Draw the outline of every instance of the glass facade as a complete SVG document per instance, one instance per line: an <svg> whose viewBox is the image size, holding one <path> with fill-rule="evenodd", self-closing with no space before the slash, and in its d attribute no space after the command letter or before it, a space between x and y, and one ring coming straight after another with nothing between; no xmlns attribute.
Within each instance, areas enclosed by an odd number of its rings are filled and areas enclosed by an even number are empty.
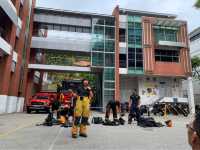
<svg viewBox="0 0 200 150"><path fill-rule="evenodd" d="M113 100L114 99L115 87L115 22L114 18L103 19L101 18L93 18L92 23L92 40L91 59L91 65L92 67L103 68L103 106L105 106L108 101L112 99Z"/></svg>
<svg viewBox="0 0 200 150"><path fill-rule="evenodd" d="M175 50L171 50L170 48L170 50L164 49L156 49L155 52L155 59L156 61L171 62L177 62L178 64L179 60L180 51L179 49Z"/></svg>
<svg viewBox="0 0 200 150"><path fill-rule="evenodd" d="M154 26L154 30L155 40L157 43L159 40L164 41L168 41L177 42L177 36L178 28L173 27L159 26Z"/></svg>
<svg viewBox="0 0 200 150"><path fill-rule="evenodd" d="M131 74L143 74L143 58L142 41L142 30L141 17L137 16L128 16L128 73Z"/></svg>

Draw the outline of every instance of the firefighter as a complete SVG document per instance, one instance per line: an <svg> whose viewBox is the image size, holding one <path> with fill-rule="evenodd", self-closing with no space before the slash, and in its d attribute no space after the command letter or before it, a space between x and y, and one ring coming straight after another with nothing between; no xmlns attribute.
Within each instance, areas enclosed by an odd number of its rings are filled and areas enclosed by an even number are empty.
<svg viewBox="0 0 200 150"><path fill-rule="evenodd" d="M78 128L80 125L80 129L79 136L86 137L87 137L87 131L86 127L87 125L90 112L90 102L93 96L93 93L90 86L89 85L89 81L87 79L83 79L82 82L82 83L78 88L76 94L77 99L76 102L74 113L74 121L72 129L72 138L77 138Z"/></svg>
<svg viewBox="0 0 200 150"><path fill-rule="evenodd" d="M120 102L119 101L111 100L107 103L106 108L105 121L109 121L109 118L111 110L112 110L113 116L113 121L117 122L118 121L117 112L121 111L120 110Z"/></svg>
<svg viewBox="0 0 200 150"><path fill-rule="evenodd" d="M130 112L128 118L128 124L131 124L132 123L132 119L135 118L138 123L140 119L140 97L141 96L137 95L136 89L135 92L134 90L131 96L130 95L129 104Z"/></svg>

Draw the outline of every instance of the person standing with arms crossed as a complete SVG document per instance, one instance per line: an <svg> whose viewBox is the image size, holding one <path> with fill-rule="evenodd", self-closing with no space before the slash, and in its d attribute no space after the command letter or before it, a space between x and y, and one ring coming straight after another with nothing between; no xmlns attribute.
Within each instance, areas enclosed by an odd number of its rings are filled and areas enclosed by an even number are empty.
<svg viewBox="0 0 200 150"><path fill-rule="evenodd" d="M77 138L78 130L79 125L80 127L80 129L79 136L83 137L87 137L87 128L88 120L90 113L90 102L93 97L93 93L91 87L89 85L89 81L87 79L83 79L82 82L83 83L79 86L75 95L77 98L74 113L74 120L72 130L72 138Z"/></svg>

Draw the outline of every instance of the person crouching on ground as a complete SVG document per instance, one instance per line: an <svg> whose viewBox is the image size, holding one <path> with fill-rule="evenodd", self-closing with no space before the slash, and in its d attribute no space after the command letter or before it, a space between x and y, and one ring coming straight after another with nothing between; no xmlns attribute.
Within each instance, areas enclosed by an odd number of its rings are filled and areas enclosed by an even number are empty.
<svg viewBox="0 0 200 150"><path fill-rule="evenodd" d="M90 102L93 96L93 93L91 87L89 85L89 81L87 79L83 79L82 81L82 85L79 86L75 95L77 98L75 106L74 115L74 120L72 130L72 138L77 138L78 128L80 124L80 130L79 135L83 137L87 137L87 133L86 128L88 121L88 120L90 113Z"/></svg>
<svg viewBox="0 0 200 150"><path fill-rule="evenodd" d="M121 111L120 110L120 102L119 101L111 100L107 103L106 107L105 122L110 120L109 119L109 118L111 110L112 110L113 116L113 120L117 122L118 121L117 112Z"/></svg>
<svg viewBox="0 0 200 150"><path fill-rule="evenodd" d="M57 120L59 117L59 109L61 105L58 99L55 99L52 95L51 99L52 103L51 110L52 108L53 118Z"/></svg>
<svg viewBox="0 0 200 150"><path fill-rule="evenodd" d="M140 97L141 96L137 95L136 90L135 90L130 97L129 103L129 107L130 111L128 118L128 124L131 124L132 123L132 119L135 118L137 122L139 122L140 116L140 107L139 109L140 105Z"/></svg>
<svg viewBox="0 0 200 150"><path fill-rule="evenodd" d="M190 145L192 148L192 150L200 150L200 113L196 114L195 118L191 123L187 124L188 132L188 141Z"/></svg>

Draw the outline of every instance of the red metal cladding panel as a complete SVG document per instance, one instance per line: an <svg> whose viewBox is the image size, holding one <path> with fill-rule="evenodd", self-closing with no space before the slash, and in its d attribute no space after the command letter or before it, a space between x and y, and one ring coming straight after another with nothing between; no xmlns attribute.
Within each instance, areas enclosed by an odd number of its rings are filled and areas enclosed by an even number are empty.
<svg viewBox="0 0 200 150"><path fill-rule="evenodd" d="M149 74L153 73L155 61L154 56L154 47L153 34L152 23L154 19L153 17L143 17L142 19L143 35L143 49L144 63L144 67L145 73Z"/></svg>
<svg viewBox="0 0 200 150"><path fill-rule="evenodd" d="M178 33L178 41L180 42L184 42L182 43L186 44L186 48L182 48L181 51L181 60L182 60L181 62L184 68L185 75L190 76L192 71L191 62L191 60L189 50L189 42L188 42L189 40L187 34L187 25L186 23L184 24L180 27L180 29Z"/></svg>

